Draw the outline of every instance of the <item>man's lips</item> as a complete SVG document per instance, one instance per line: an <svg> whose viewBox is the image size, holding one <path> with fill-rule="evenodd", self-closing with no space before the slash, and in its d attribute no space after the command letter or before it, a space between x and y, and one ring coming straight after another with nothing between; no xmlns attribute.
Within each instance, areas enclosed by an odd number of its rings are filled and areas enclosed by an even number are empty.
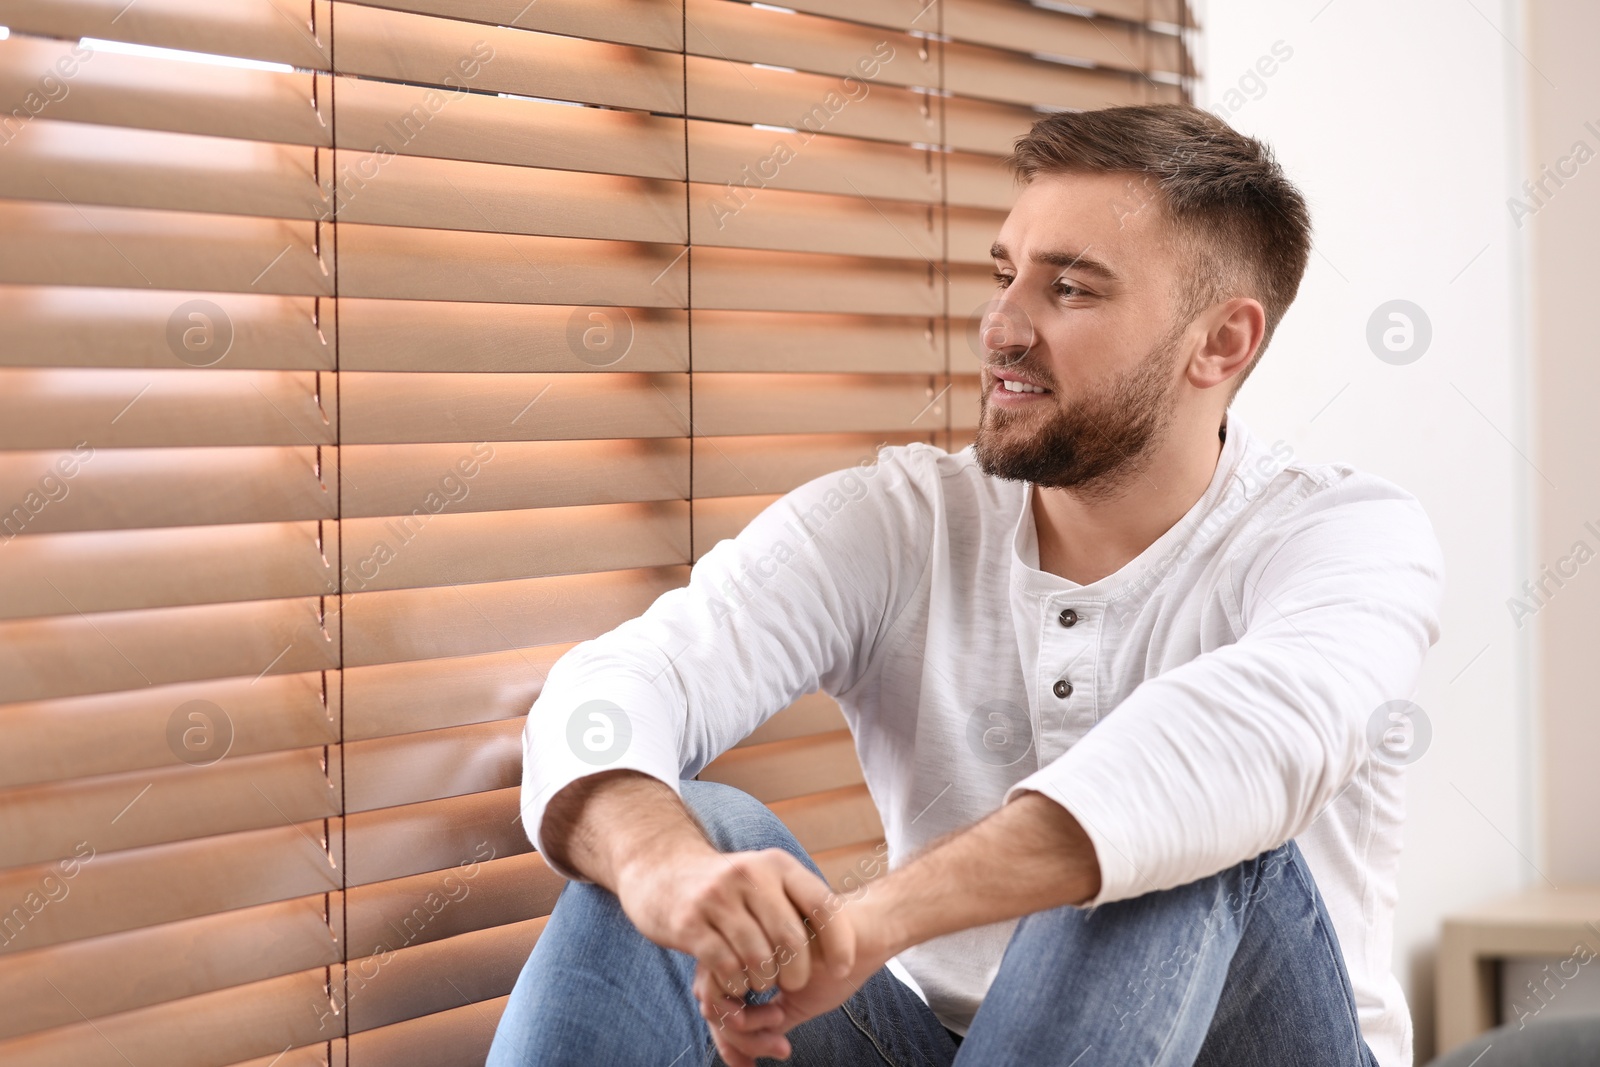
<svg viewBox="0 0 1600 1067"><path fill-rule="evenodd" d="M1049 395L1051 391L1040 383L1025 376L1008 371L990 370L995 380L991 393L996 393L1015 398ZM1010 389L1004 384L1009 381L1030 387L1023 389Z"/></svg>

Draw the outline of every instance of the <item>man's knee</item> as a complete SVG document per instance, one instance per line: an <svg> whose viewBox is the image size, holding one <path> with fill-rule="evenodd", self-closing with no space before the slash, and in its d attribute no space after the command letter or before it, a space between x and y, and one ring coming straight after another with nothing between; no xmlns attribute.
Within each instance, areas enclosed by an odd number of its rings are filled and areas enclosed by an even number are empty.
<svg viewBox="0 0 1600 1067"><path fill-rule="evenodd" d="M680 783L684 803L703 827L714 846L724 852L782 848L799 858L808 866L813 866L812 861L781 820L759 800L744 791L722 783L683 779Z"/></svg>

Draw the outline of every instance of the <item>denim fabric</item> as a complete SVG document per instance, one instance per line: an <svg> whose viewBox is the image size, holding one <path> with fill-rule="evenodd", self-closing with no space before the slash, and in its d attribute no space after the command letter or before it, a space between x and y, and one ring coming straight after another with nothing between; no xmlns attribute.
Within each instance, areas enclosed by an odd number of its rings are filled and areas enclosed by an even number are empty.
<svg viewBox="0 0 1600 1067"><path fill-rule="evenodd" d="M789 1031L794 1067L1192 1067L1378 1067L1359 1030L1354 1000L1331 922L1297 846L1292 842L1187 885L1087 909L1065 906L1025 916L1017 925L997 975L963 1041L958 1041L913 991L883 967L840 1007ZM724 1067L691 992L694 958L657 946L638 933L608 889L575 881L565 887L506 1004L487 1066ZM683 781L682 796L721 851L783 848L820 875L814 863L771 811L744 792L715 782Z"/></svg>

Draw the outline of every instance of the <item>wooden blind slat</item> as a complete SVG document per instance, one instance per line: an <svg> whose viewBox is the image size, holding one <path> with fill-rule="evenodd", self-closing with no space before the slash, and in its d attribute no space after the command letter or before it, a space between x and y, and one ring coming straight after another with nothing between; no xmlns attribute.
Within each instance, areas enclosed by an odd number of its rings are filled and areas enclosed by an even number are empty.
<svg viewBox="0 0 1600 1067"><path fill-rule="evenodd" d="M1157 71L1178 74L1183 72L1182 47L1178 37L1123 20L1075 16L1010 0L943 0L944 32L955 40L1029 52L1076 58L1103 66L1147 73Z"/></svg>
<svg viewBox="0 0 1600 1067"><path fill-rule="evenodd" d="M338 36L336 72L447 87L472 89L681 114L683 91L682 54L386 10L339 0L334 13Z"/></svg>
<svg viewBox="0 0 1600 1067"><path fill-rule="evenodd" d="M350 165L353 177L345 181L337 219L344 221L463 230L683 244L685 232L683 190L680 182L406 156L360 156Z"/></svg>
<svg viewBox="0 0 1600 1067"><path fill-rule="evenodd" d="M657 307L683 307L686 303L688 267L684 248L671 245L585 240L500 233L471 233L343 223L339 226L341 293L348 296L570 304L589 303Z"/></svg>
<svg viewBox="0 0 1600 1067"><path fill-rule="evenodd" d="M939 137L937 101L927 94L888 86L852 86L837 77L760 68L724 60L689 55L687 62L689 116L695 118L774 125L815 133L856 136L901 143L938 143Z"/></svg>
<svg viewBox="0 0 1600 1067"><path fill-rule="evenodd" d="M103 447L163 447L243 445L333 445L338 438L337 405L331 393L336 381L330 375L322 385L328 394L318 398L318 376L311 373L206 369L170 370L155 374L144 370L0 369L0 449L67 449L87 440Z"/></svg>
<svg viewBox="0 0 1600 1067"><path fill-rule="evenodd" d="M872 198L861 195L829 195L770 189L749 196L731 192L726 186L691 183L689 188L692 241L698 247L729 247L901 258L938 258L946 238L943 215L934 205Z"/></svg>
<svg viewBox="0 0 1600 1067"><path fill-rule="evenodd" d="M474 931L445 940L402 949L385 958L381 966L376 958L354 960L341 969L352 989L347 999L348 1027L353 1034L508 994L547 920L536 918L486 931Z"/></svg>
<svg viewBox="0 0 1600 1067"><path fill-rule="evenodd" d="M386 590L678 564L688 560L689 506L686 501L453 514L420 508L400 517L343 520L341 541L351 566L345 570L347 591Z"/></svg>
<svg viewBox="0 0 1600 1067"><path fill-rule="evenodd" d="M1018 188L1010 171L1003 165L1003 157L963 152L950 152L945 155L945 168L949 191L949 203L954 207L970 207L1009 211L1016 199Z"/></svg>
<svg viewBox="0 0 1600 1067"><path fill-rule="evenodd" d="M767 803L783 800L819 791L861 784L862 778L850 731L846 729L832 733L734 749L717 758L698 775L700 779L719 782L737 787Z"/></svg>
<svg viewBox="0 0 1600 1067"><path fill-rule="evenodd" d="M504 720L351 743L345 747L345 811L357 812L518 786L521 769L521 720Z"/></svg>
<svg viewBox="0 0 1600 1067"><path fill-rule="evenodd" d="M831 432L907 431L921 427L931 431L944 425L944 401L931 375L728 374L697 375L695 402L696 427L704 436Z"/></svg>
<svg viewBox="0 0 1600 1067"><path fill-rule="evenodd" d="M930 260L900 260L701 247L695 250L695 305L705 308L726 309L908 315L933 315L941 312L937 272Z"/></svg>
<svg viewBox="0 0 1600 1067"><path fill-rule="evenodd" d="M469 862L437 871L356 887L344 895L350 957L354 958L378 954L549 915L566 880L552 872L536 852L498 858L473 857ZM492 849L484 847L481 857L489 857Z"/></svg>
<svg viewBox="0 0 1600 1067"><path fill-rule="evenodd" d="M159 1063L173 1067L207 1067L220 1061L279 1052L292 1045L327 1039L334 1026L319 1027L319 1009L328 1002L323 968L152 1006L92 1021L88 1020L10 1042L0 1042L0 1060L23 1067L55 1067L69 1063L79 1067L127 1067L128 1063Z"/></svg>
<svg viewBox="0 0 1600 1067"><path fill-rule="evenodd" d="M510 441L672 437L686 436L689 426L689 383L687 374L389 374L351 371L341 374L342 439L350 445L416 443L443 441Z"/></svg>
<svg viewBox="0 0 1600 1067"><path fill-rule="evenodd" d="M693 519L693 537L696 547L695 562L720 541L737 537L744 527L765 509L780 498L782 494L761 494L756 495L715 498L697 502Z"/></svg>
<svg viewBox="0 0 1600 1067"><path fill-rule="evenodd" d="M509 997L502 997L452 1008L376 1029L354 1034L349 1041L351 1062L374 1064L401 1062L412 1056L435 1067L479 1067L487 1056L498 1021Z"/></svg>
<svg viewBox="0 0 1600 1067"><path fill-rule="evenodd" d="M860 886L886 873L888 869L885 843L881 840L822 851L812 857L834 890L852 893Z"/></svg>
<svg viewBox="0 0 1600 1067"><path fill-rule="evenodd" d="M336 450L323 448L320 472L316 448L97 449L89 442L73 451L0 453L0 500L15 502L0 517L0 536L143 527L200 525L224 522L273 522L335 518L338 493ZM65 494L51 480L67 485Z"/></svg>
<svg viewBox="0 0 1600 1067"><path fill-rule="evenodd" d="M555 660L575 643L562 643L468 656L393 663L344 670L345 739L353 741L470 723L526 716Z"/></svg>
<svg viewBox="0 0 1600 1067"><path fill-rule="evenodd" d="M721 188L739 203L752 201L769 188L939 204L943 185L943 170L934 150L806 131L789 132L761 129L730 123L695 120L688 121L689 178ZM705 213L710 209L702 205L693 209Z"/></svg>
<svg viewBox="0 0 1600 1067"><path fill-rule="evenodd" d="M330 528L320 547L316 523L254 524L31 536L14 539L0 555L0 584L7 592L0 604L0 618L20 618L78 611L97 612L337 593L339 569L339 540ZM250 568L238 567L241 559L251 560Z"/></svg>
<svg viewBox="0 0 1600 1067"><path fill-rule="evenodd" d="M945 46L945 88L957 94L1023 104L1042 104L1062 108L1089 109L1161 100L1167 90L1177 92L1178 86L1153 82L1142 74L1104 69L1089 69L1036 59L977 45L950 43Z"/></svg>
<svg viewBox="0 0 1600 1067"><path fill-rule="evenodd" d="M0 794L0 866L20 866L71 857L82 827L97 825L96 848L118 850L247 830L263 829L337 815L339 802L337 751L323 768L325 750L320 748L220 759L207 765L145 770L8 790Z"/></svg>
<svg viewBox="0 0 1600 1067"><path fill-rule="evenodd" d="M856 21L899 30L932 33L939 32L939 7L924 0L794 0L784 6L803 12Z"/></svg>
<svg viewBox="0 0 1600 1067"><path fill-rule="evenodd" d="M809 315L768 312L694 310L693 315L696 371L731 372L940 373L944 364L944 335L940 319L878 315Z"/></svg>
<svg viewBox="0 0 1600 1067"><path fill-rule="evenodd" d="M1197 26L1192 11L1188 11L1184 0L1096 0L1089 6L1101 14L1137 22L1144 21Z"/></svg>
<svg viewBox="0 0 1600 1067"><path fill-rule="evenodd" d="M319 597L275 600L57 617L0 622L0 701L33 701L204 679L336 668L338 614L329 614L319 623Z"/></svg>
<svg viewBox="0 0 1600 1067"><path fill-rule="evenodd" d="M306 221L0 200L0 227L9 237L0 248L0 282L188 289L209 288L228 291L332 296L331 247L323 246L321 259L315 251L315 224Z"/></svg>
<svg viewBox="0 0 1600 1067"><path fill-rule="evenodd" d="M0 754L0 788L205 761L207 745L227 743L226 754L236 756L336 743L341 689L336 676L325 692L320 672L207 681L56 700L12 704L0 709L0 729L8 740ZM206 722L189 719L192 710L215 719L216 736L193 735L187 747L181 731ZM176 733L178 741L169 740L169 729Z"/></svg>
<svg viewBox="0 0 1600 1067"><path fill-rule="evenodd" d="M690 449L685 438L637 441L504 442L483 446L492 450L492 457L484 458L462 507L477 510L548 507L688 498ZM407 515L427 501L430 492L447 499L442 479L477 454L468 446L456 445L350 446L340 450L347 483L343 502L346 517Z"/></svg>
<svg viewBox="0 0 1600 1067"><path fill-rule="evenodd" d="M993 296L995 289L993 261L988 259L982 266L955 262L947 264L946 271L949 307L952 314L964 312L969 315ZM951 353L954 361L958 352L958 347L954 342L956 334L952 333ZM962 349L972 351L968 346L962 345Z"/></svg>
<svg viewBox="0 0 1600 1067"><path fill-rule="evenodd" d="M948 209L948 260L953 263L985 265L992 270L994 261L988 252L1007 215L1008 211L979 208L953 208Z"/></svg>
<svg viewBox="0 0 1600 1067"><path fill-rule="evenodd" d="M981 379L976 375L969 376L954 376L953 387L950 393L953 417L953 429L963 431L972 431L977 427L981 389ZM970 436L960 444L953 447L958 451L970 442Z"/></svg>
<svg viewBox="0 0 1600 1067"><path fill-rule="evenodd" d="M212 0L142 0L134 6L123 0L8 0L3 16L12 31L69 38L85 37L129 42L195 52L243 57L314 69L329 68L328 0L311 0L288 6L269 0L233 0L221 5Z"/></svg>
<svg viewBox="0 0 1600 1067"><path fill-rule="evenodd" d="M353 887L397 879L485 860L527 854L532 849L517 817L519 810L517 787L359 813L345 819L346 884Z"/></svg>
<svg viewBox="0 0 1600 1067"><path fill-rule="evenodd" d="M331 216L330 182L315 183L312 173L332 170L328 150L312 147L40 119L30 124L26 135L7 147L8 166L0 171L0 197L91 204L308 219Z"/></svg>
<svg viewBox="0 0 1600 1067"><path fill-rule="evenodd" d="M437 301L370 300L345 297L338 302L342 369L349 371L467 372L514 371L518 372L573 371L687 372L689 368L688 311L665 308L495 304Z"/></svg>
<svg viewBox="0 0 1600 1067"><path fill-rule="evenodd" d="M650 0L544 0L533 6L525 0L360 0L372 6L539 31L674 51L681 50L682 34L681 12L675 5L655 3Z"/></svg>
<svg viewBox="0 0 1600 1067"><path fill-rule="evenodd" d="M42 907L22 925L22 934L0 944L0 953L18 952L60 943L340 889L340 827L337 820L272 828L117 852L93 852L94 827L85 827L83 858L69 884L74 907ZM0 871L4 900L20 902L41 886L46 875L64 878L58 862Z"/></svg>
<svg viewBox="0 0 1600 1067"><path fill-rule="evenodd" d="M327 922L339 920L338 894L328 918L324 915L325 897L318 895L141 928L38 950L0 956L0 993L10 1009L0 1017L0 1039L68 1025L87 1017L96 1018L334 963L340 959L342 947ZM56 990L69 991L70 1003Z"/></svg>
<svg viewBox="0 0 1600 1067"><path fill-rule="evenodd" d="M842 21L759 8L732 0L686 0L687 48L691 54L736 61L779 65L813 73L853 78L856 82L906 86L937 86L939 74L937 53L910 35Z"/></svg>
<svg viewBox="0 0 1600 1067"><path fill-rule="evenodd" d="M92 50L85 59L78 56L86 46L14 34L0 43L0 99L23 101L36 90L40 78L47 72L72 70L69 92L47 106L49 119L216 135L302 145L331 145L327 117L316 109L313 101L328 101L329 75L245 69ZM25 126L0 123L8 138L25 136Z"/></svg>
<svg viewBox="0 0 1600 1067"><path fill-rule="evenodd" d="M130 367L180 369L205 364L221 369L332 370L337 332L331 302L305 297L188 291L148 291L60 286L0 285L0 365L25 366Z"/></svg>
<svg viewBox="0 0 1600 1067"><path fill-rule="evenodd" d="M345 664L350 666L470 654L593 637L644 611L656 597L686 580L687 566L674 566L614 572L450 586L446 588L358 593L346 596L343 615Z"/></svg>
<svg viewBox="0 0 1600 1067"><path fill-rule="evenodd" d="M828 694L818 691L802 697L764 723L735 747L741 747L835 731L848 728L838 705Z"/></svg>
<svg viewBox="0 0 1600 1067"><path fill-rule="evenodd" d="M714 448L696 449L694 460L695 499L786 492L821 474L860 464L873 462L880 444L906 444L912 441L930 442L932 432L901 431L891 433L857 434L766 435L718 438Z"/></svg>
<svg viewBox="0 0 1600 1067"><path fill-rule="evenodd" d="M1003 155L1011 151L1016 139L1027 133L1040 114L1023 106L956 96L944 100L946 143L963 152Z"/></svg>
<svg viewBox="0 0 1600 1067"><path fill-rule="evenodd" d="M565 106L561 104L445 90L342 76L336 84L339 103L338 146L357 150L552 168L597 173L683 179L684 119L633 112Z"/></svg>
<svg viewBox="0 0 1600 1067"><path fill-rule="evenodd" d="M771 807L810 854L883 838L883 829L879 815L867 787L863 784L846 786L771 803Z"/></svg>

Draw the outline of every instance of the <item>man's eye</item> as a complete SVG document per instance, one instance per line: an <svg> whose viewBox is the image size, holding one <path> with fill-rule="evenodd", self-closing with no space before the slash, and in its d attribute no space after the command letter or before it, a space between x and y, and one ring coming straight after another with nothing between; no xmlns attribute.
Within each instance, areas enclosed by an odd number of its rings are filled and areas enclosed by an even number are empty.
<svg viewBox="0 0 1600 1067"><path fill-rule="evenodd" d="M1086 294L1087 291L1070 283L1062 282L1058 282L1055 286L1056 291L1065 297L1077 294Z"/></svg>
<svg viewBox="0 0 1600 1067"><path fill-rule="evenodd" d="M1002 287L1007 287L1011 279L1011 276L997 271L992 275L998 285Z"/></svg>

